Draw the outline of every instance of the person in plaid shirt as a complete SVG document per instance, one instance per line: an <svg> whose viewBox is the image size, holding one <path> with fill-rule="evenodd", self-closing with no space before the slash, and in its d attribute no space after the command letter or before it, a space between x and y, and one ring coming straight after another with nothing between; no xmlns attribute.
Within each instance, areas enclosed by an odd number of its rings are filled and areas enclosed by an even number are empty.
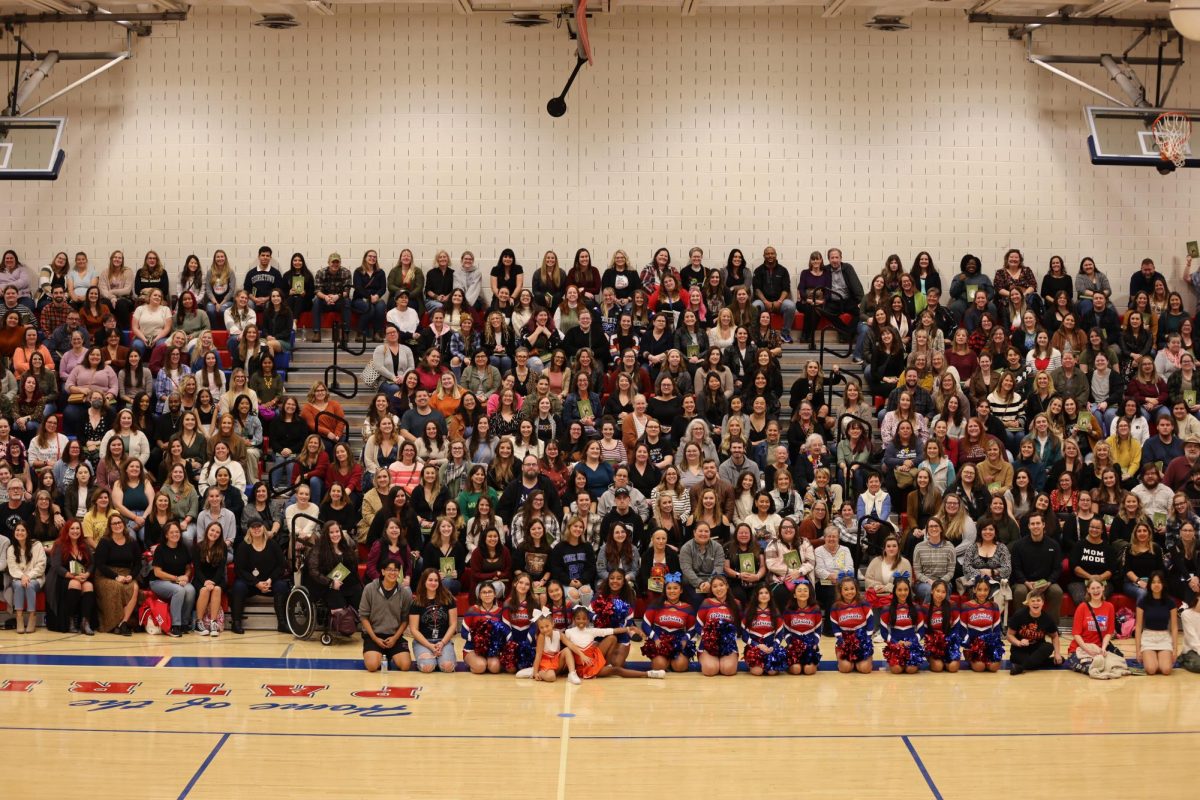
<svg viewBox="0 0 1200 800"><path fill-rule="evenodd" d="M349 292L351 287L351 272L342 268L340 254L332 253L328 260L328 266L317 271L314 281L315 285L315 295L312 314L313 327L308 341L320 343L321 339L321 315L323 310L331 310L341 314L343 327L348 329L350 322Z"/></svg>

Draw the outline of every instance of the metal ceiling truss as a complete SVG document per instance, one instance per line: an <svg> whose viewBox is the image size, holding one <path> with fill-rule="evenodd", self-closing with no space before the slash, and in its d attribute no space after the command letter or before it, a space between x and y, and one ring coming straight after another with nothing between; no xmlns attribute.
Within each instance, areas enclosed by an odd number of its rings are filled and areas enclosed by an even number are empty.
<svg viewBox="0 0 1200 800"><path fill-rule="evenodd" d="M1174 30L1159 35L1156 56L1130 56L1131 52L1154 33L1155 29L1145 28L1121 55L1103 54L1096 56L1035 53L1033 47L1033 30L1024 33L1027 61L1055 75L1092 92L1119 106L1128 107L1164 107L1184 61L1182 37ZM1093 65L1103 67L1127 99L1122 100L1084 80L1059 68L1055 64ZM1144 86L1133 70L1134 66L1155 66L1155 87L1153 103L1149 100ZM1168 48L1172 48L1175 52L1168 56ZM1164 70L1168 71L1164 85Z"/></svg>
<svg viewBox="0 0 1200 800"><path fill-rule="evenodd" d="M149 35L151 22L179 22L187 20L190 7L174 0L161 0L171 10L155 12L111 12L89 1L78 6L59 0L34 0L34 5L53 10L46 13L0 15L0 27L14 39L15 48L13 53L0 53L0 63L13 63L12 87L2 112L9 116L27 116L132 57L134 35L142 36ZM63 52L50 49L39 52L23 39L24 27L30 25L63 23L115 24L126 29L125 50L111 52L93 51ZM101 61L99 66L29 108L23 107L60 61Z"/></svg>

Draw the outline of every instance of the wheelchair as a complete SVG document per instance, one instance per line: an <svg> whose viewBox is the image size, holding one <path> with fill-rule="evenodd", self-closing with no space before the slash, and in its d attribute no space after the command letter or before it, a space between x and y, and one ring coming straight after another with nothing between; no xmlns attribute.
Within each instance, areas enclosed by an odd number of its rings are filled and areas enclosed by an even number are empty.
<svg viewBox="0 0 1200 800"><path fill-rule="evenodd" d="M290 633L297 639L308 640L318 631L321 644L329 647L335 640L351 638L353 634L344 637L333 629L331 612L324 600L319 598L310 588L304 585L304 570L295 560L295 545L296 539L293 522L289 560L294 565L293 586L286 599L285 616ZM315 519L307 515L295 515Z"/></svg>
<svg viewBox="0 0 1200 800"><path fill-rule="evenodd" d="M335 634L332 629L329 609L324 602L315 599L307 587L296 583L287 598L286 617L288 628L296 639L309 640L316 631L320 629L320 642L327 647L333 643Z"/></svg>

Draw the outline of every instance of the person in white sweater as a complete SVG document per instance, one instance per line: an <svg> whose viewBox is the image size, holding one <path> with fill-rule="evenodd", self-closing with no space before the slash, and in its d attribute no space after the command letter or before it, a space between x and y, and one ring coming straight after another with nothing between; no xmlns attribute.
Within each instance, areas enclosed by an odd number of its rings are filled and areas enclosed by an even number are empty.
<svg viewBox="0 0 1200 800"><path fill-rule="evenodd" d="M217 442L214 448L213 458L204 464L201 470L199 482L199 489L201 493L205 493L209 487L216 483L216 473L219 468L224 467L230 471L230 482L241 491L245 490L247 483L245 472L241 464L231 458L228 446L223 442Z"/></svg>
<svg viewBox="0 0 1200 800"><path fill-rule="evenodd" d="M464 251L460 260L460 267L454 271L454 277L453 284L454 288L463 290L467 307L476 310L482 310L483 306L481 295L482 289L482 275L475 264L475 255L469 251Z"/></svg>

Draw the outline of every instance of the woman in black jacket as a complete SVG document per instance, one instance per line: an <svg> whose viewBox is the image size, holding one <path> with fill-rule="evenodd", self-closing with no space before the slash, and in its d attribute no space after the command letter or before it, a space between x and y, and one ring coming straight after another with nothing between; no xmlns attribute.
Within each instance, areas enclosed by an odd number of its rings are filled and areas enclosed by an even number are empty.
<svg viewBox="0 0 1200 800"><path fill-rule="evenodd" d="M271 453L270 463L272 470L270 479L276 488L282 488L288 485L288 475L291 470L285 468L273 469L276 465L284 463L286 459L301 452L305 440L309 434L307 424L301 416L299 403L296 397L289 395L284 399L281 411L271 420L268 433Z"/></svg>
<svg viewBox="0 0 1200 800"><path fill-rule="evenodd" d="M363 588L358 575L357 545L351 538L345 535L337 522L329 520L323 524L316 545L308 554L306 581L316 594L323 599L330 610L338 610L348 606L358 609Z"/></svg>

